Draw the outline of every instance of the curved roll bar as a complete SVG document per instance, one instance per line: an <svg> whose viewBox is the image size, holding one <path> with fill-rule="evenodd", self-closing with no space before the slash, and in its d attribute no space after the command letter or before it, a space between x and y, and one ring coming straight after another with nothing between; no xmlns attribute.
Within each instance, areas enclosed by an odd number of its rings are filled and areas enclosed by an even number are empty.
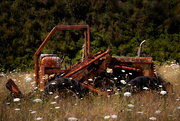
<svg viewBox="0 0 180 121"><path fill-rule="evenodd" d="M55 32L55 31L60 30L79 30L84 32L85 44L85 57L86 59L89 53L90 55L90 32L89 25L63 25L61 26L55 26L48 35L40 46L37 50L34 55L35 71L35 80L37 85L39 85L40 81L39 83L39 76L38 71L39 73L39 67L38 58L41 51L46 44ZM87 46L88 43L88 47ZM88 48L88 52L87 51Z"/></svg>

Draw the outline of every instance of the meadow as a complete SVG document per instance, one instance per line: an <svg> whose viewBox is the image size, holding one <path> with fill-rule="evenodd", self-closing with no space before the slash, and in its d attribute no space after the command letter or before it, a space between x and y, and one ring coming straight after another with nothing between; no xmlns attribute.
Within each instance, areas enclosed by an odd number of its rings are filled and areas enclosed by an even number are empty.
<svg viewBox="0 0 180 121"><path fill-rule="evenodd" d="M147 120L168 121L179 121L180 119L180 67L178 63L174 62L169 62L165 64L156 65L156 71L162 75L164 79L170 82L173 86L173 90L164 95L159 94L152 91L146 91L142 93L131 95L130 97L124 96L121 92L117 92L111 96L103 96L90 94L72 103L65 100L59 100L57 95L52 95L49 100L43 101L38 93L35 97L27 100L23 99L15 99L11 102L3 103L4 99L8 96L10 92L6 89L5 85L8 79L12 78L18 86L22 93L26 95L30 92L35 88L34 76L34 72L22 72L18 69L11 72L7 74L1 72L0 79L0 121L31 121L35 120L52 121L62 121L66 120L73 121L94 121L104 120L117 121L143 121Z"/></svg>

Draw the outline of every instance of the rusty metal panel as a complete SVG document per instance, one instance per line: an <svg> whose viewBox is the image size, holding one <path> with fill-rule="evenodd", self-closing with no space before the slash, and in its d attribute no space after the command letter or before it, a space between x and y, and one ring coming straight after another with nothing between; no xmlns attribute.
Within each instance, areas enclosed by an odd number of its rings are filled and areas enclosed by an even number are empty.
<svg viewBox="0 0 180 121"><path fill-rule="evenodd" d="M117 69L132 71L136 71L138 76L149 76L154 77L153 64L153 62L152 57L121 57L113 56L112 59L111 63L111 67L113 67Z"/></svg>
<svg viewBox="0 0 180 121"><path fill-rule="evenodd" d="M39 78L40 76L40 91L43 91L45 86L45 68L46 67L42 66L40 68L39 76L40 74Z"/></svg>
<svg viewBox="0 0 180 121"><path fill-rule="evenodd" d="M111 53L107 53L105 57L106 57L102 63L99 67L97 71L96 70L96 75L98 75L102 73L106 68L107 70L107 68L110 63L112 58Z"/></svg>
<svg viewBox="0 0 180 121"><path fill-rule="evenodd" d="M51 68L49 67L54 68L60 68L61 66L60 58L58 57L46 57L42 58L40 65L41 66L48 67Z"/></svg>
<svg viewBox="0 0 180 121"><path fill-rule="evenodd" d="M120 62L125 62L138 63L152 63L153 61L152 62L152 57L122 57L115 56L111 57L113 58Z"/></svg>
<svg viewBox="0 0 180 121"><path fill-rule="evenodd" d="M141 69L137 68L124 66L116 65L113 67L119 69L123 70L127 70L132 71L141 72Z"/></svg>
<svg viewBox="0 0 180 121"><path fill-rule="evenodd" d="M77 69L73 70L66 75L64 76L66 77L70 77L74 74L83 69L88 67L88 66L96 61L107 54L108 53L112 52L108 49L108 50L97 57L96 57L89 62L85 63L81 66L78 66Z"/></svg>
<svg viewBox="0 0 180 121"><path fill-rule="evenodd" d="M145 76L149 76L154 77L154 72L151 67L152 65L153 64L139 63L140 64L137 63L132 65L136 68L140 68L142 70L141 74L143 74L138 76L143 76L141 75Z"/></svg>
<svg viewBox="0 0 180 121"><path fill-rule="evenodd" d="M14 97L19 97L23 96L21 92L17 86L12 79L9 79L7 83L6 82L6 87L11 93Z"/></svg>

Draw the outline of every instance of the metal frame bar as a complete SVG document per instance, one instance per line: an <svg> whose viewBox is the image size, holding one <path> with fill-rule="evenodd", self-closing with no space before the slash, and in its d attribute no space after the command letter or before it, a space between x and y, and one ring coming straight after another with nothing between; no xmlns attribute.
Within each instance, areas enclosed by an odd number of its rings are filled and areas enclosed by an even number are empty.
<svg viewBox="0 0 180 121"><path fill-rule="evenodd" d="M37 50L34 55L35 71L35 80L37 85L39 85L39 74L38 76L39 67L38 58L39 54L43 48L47 43L52 36L55 32L55 31L60 30L80 30L84 32L85 40L85 57L86 59L89 53L90 55L90 34L89 25L64 25L60 26L55 26L48 35L40 46ZM88 45L88 53L87 50L87 43Z"/></svg>

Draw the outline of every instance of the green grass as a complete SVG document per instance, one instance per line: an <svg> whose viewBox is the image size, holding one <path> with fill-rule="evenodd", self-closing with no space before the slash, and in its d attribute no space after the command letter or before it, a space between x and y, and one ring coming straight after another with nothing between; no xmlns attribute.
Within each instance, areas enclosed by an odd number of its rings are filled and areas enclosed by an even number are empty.
<svg viewBox="0 0 180 121"><path fill-rule="evenodd" d="M11 104L2 104L3 100L8 96L9 92L5 87L5 82L6 84L8 78L16 79L15 83L16 83L24 95L29 93L28 92L32 91L34 87L34 72L27 73L23 72L15 72L2 77L0 77L0 103L1 107L0 112L0 119L3 121L29 121L38 120L37 118L39 117L39 120L49 121L56 121L67 120L71 117L74 117L81 121L89 121L93 120L97 121L102 120L108 120L113 121L111 120L124 121L142 121L149 120L154 117L159 121L166 121L171 120L180 121L180 83L179 85L180 78L180 67L176 64L164 65L156 68L156 70L162 74L164 78L165 78L173 84L173 92L169 92L167 95L163 96L158 94L154 92L146 92L133 95L128 98L120 95L116 93L110 97L94 95L90 94L90 95L79 100L73 104L65 100L53 99L57 95L53 95L48 101L39 102L39 103L32 101L35 99L39 99L41 95L37 95L33 98L28 100L22 99L18 102L11 102ZM27 78L25 77L29 77L32 79L26 82ZM132 104L132 107L129 107L128 104ZM51 104L52 102L56 102L55 104ZM18 108L20 110L14 110ZM34 114L33 111L37 111Z"/></svg>

